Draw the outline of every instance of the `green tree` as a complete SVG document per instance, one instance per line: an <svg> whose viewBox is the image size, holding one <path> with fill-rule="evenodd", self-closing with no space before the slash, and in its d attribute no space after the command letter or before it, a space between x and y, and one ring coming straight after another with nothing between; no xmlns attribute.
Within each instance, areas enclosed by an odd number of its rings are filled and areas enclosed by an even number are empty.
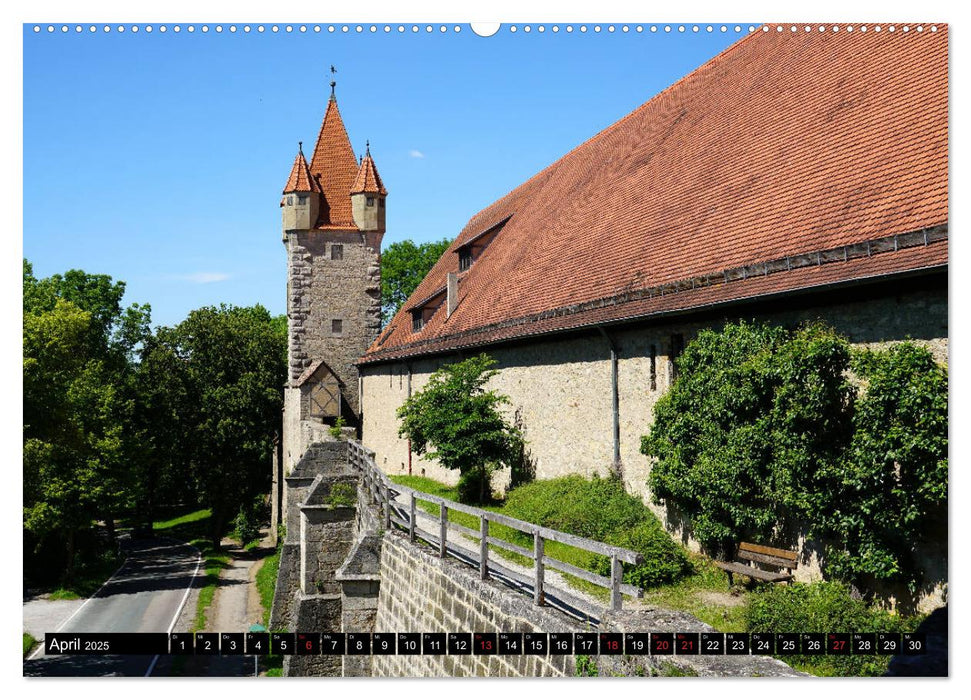
<svg viewBox="0 0 971 700"><path fill-rule="evenodd" d="M401 422L398 434L410 439L412 448L418 456L426 453L446 468L460 471L460 498L466 502L477 498L482 503L491 495L489 488L492 473L498 466L510 463L521 451L523 438L519 430L507 422L498 409L509 402L508 398L492 390L486 391L485 384L497 373L494 360L484 353L460 362L444 366L432 374L426 386L407 400L396 412Z"/></svg>
<svg viewBox="0 0 971 700"><path fill-rule="evenodd" d="M408 240L392 243L383 251L381 257L381 268L382 324L386 326L450 245L448 238L435 242L428 242L417 245L412 241Z"/></svg>
<svg viewBox="0 0 971 700"><path fill-rule="evenodd" d="M867 580L907 582L913 591L922 575L914 555L935 525L946 529L947 467L947 373L924 348L905 342L881 351L851 350L846 339L818 324L791 331L777 327L739 323L700 333L679 359L679 379L655 407L655 421L650 434L642 438L642 452L656 459L649 480L653 499L675 505L689 520L695 535L711 551L725 551L741 539L790 539L793 523L808 526L808 534L824 543L823 567L827 575L866 586ZM861 383L859 389L849 382L853 373Z"/></svg>
<svg viewBox="0 0 971 700"><path fill-rule="evenodd" d="M771 539L779 525L784 529L820 506L822 495L814 486L819 475L838 463L850 436L849 427L854 390L844 375L849 357L849 343L830 330L816 324L791 332L779 327L741 323L728 325L721 331L703 330L678 359L679 378L668 393L655 404L652 432L642 439L641 452L656 459L649 478L652 497L658 504L664 499L677 506L690 521L696 537L712 552L730 552L733 544L744 538Z"/></svg>
<svg viewBox="0 0 971 700"><path fill-rule="evenodd" d="M172 474L184 474L186 466L200 502L212 510L210 535L215 546L233 518L257 496L267 492L273 434L280 429L283 385L286 379L286 329L261 306L237 307L222 305L195 310L175 328L160 328L143 358L144 380L150 384L153 377L163 378L164 386L152 396L152 407L157 413L174 419L174 432L159 437L159 449L177 442L180 464L170 465Z"/></svg>
<svg viewBox="0 0 971 700"><path fill-rule="evenodd" d="M61 542L65 549L64 579L69 581L74 572L77 534L90 527L93 519L102 518L112 527L115 515L131 506L137 471L129 466L137 447L129 430L135 401L131 391L131 357L148 326L148 306L121 307L125 285L104 275L91 275L77 270L38 281L28 260L23 261L24 455L24 526L35 552L47 542Z"/></svg>

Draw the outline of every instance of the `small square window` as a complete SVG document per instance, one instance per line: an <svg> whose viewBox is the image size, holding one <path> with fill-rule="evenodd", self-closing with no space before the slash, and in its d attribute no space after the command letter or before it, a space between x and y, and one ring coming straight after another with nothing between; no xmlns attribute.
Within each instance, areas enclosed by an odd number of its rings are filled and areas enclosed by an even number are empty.
<svg viewBox="0 0 971 700"><path fill-rule="evenodd" d="M366 201L366 205L369 207L373 207L375 204L375 198L373 197L367 197Z"/></svg>
<svg viewBox="0 0 971 700"><path fill-rule="evenodd" d="M332 319L332 334L338 336L342 334L342 319Z"/></svg>
<svg viewBox="0 0 971 700"><path fill-rule="evenodd" d="M305 195L298 195L298 204L301 205L306 205L307 201L307 196Z"/></svg>
<svg viewBox="0 0 971 700"><path fill-rule="evenodd" d="M343 244L331 244L331 260L343 260Z"/></svg>

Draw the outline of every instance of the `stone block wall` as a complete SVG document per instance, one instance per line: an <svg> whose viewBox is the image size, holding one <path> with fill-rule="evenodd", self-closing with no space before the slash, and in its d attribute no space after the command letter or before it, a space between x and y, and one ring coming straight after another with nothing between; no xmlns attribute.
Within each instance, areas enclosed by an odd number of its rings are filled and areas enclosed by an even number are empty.
<svg viewBox="0 0 971 700"><path fill-rule="evenodd" d="M351 411L356 415L360 412L358 375L355 363L377 336L380 326L380 234L338 230L316 231L290 231L285 234L288 257L289 376L292 384L315 359L324 359L344 385L344 396ZM340 258L334 259L334 246L342 246ZM340 331L334 329L333 322L340 320Z"/></svg>
<svg viewBox="0 0 971 700"><path fill-rule="evenodd" d="M480 580L477 570L434 555L430 550L409 542L405 535L390 531L383 536L381 554L381 581L374 632L578 632L715 631L687 613L648 608L604 613L598 626L589 626L548 607L535 607L532 599L496 583ZM576 675L576 656L547 655L496 656L405 655L385 656L371 656L372 675L400 677L559 677ZM663 675L673 666L687 670L688 675L741 676L801 676L785 664L769 657L680 658L643 656L599 656L592 659L601 676Z"/></svg>
<svg viewBox="0 0 971 700"><path fill-rule="evenodd" d="M448 559L442 560L408 542L406 536L396 532L386 532L383 538L380 569L381 581L374 632L528 632L549 631L578 632L587 629L575 621L548 608L536 608L528 597L515 594L490 581L480 582L477 571ZM563 656L464 656L399 655L395 656L373 656L373 676L416 677L500 676L569 676L574 674L574 658Z"/></svg>

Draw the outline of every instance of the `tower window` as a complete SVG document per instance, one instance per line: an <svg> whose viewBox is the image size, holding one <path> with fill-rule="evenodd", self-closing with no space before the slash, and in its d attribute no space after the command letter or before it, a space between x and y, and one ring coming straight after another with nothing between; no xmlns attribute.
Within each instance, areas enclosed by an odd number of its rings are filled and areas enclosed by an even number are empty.
<svg viewBox="0 0 971 700"><path fill-rule="evenodd" d="M290 206L293 204L293 199L292 195L288 195L286 199L286 203L289 207Z"/></svg>
<svg viewBox="0 0 971 700"><path fill-rule="evenodd" d="M305 195L298 195L298 204L301 205L306 205L307 201L307 196Z"/></svg>
<svg viewBox="0 0 971 700"><path fill-rule="evenodd" d="M338 336L342 335L342 319L332 319L332 335Z"/></svg>
<svg viewBox="0 0 971 700"><path fill-rule="evenodd" d="M467 270L471 267L473 260L472 252L471 248L467 247L459 250L459 271L463 271Z"/></svg>
<svg viewBox="0 0 971 700"><path fill-rule="evenodd" d="M367 197L366 200L366 206L371 207L373 207L375 203L375 198L373 197Z"/></svg>
<svg viewBox="0 0 971 700"><path fill-rule="evenodd" d="M331 244L331 260L343 260L343 244Z"/></svg>

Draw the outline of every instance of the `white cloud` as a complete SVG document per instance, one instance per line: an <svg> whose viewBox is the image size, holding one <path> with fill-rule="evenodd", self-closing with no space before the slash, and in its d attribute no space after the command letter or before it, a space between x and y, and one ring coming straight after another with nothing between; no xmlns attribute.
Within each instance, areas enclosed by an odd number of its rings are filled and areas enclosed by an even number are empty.
<svg viewBox="0 0 971 700"><path fill-rule="evenodd" d="M418 159L424 159L425 157L424 153L416 149L409 150L410 157Z"/></svg>
<svg viewBox="0 0 971 700"><path fill-rule="evenodd" d="M184 280L196 284L206 284L228 280L230 275L226 273L216 272L197 272L178 276L178 279Z"/></svg>

